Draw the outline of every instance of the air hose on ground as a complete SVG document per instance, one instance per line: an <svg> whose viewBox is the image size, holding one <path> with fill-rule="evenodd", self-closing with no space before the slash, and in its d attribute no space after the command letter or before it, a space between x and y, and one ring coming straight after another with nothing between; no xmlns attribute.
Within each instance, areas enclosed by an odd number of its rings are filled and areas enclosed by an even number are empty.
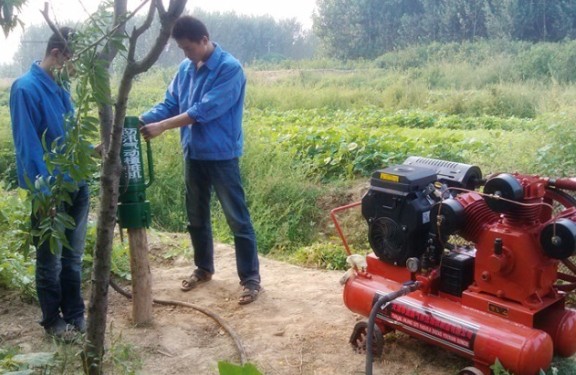
<svg viewBox="0 0 576 375"><path fill-rule="evenodd" d="M190 308L200 312L212 319L224 329L232 339L239 353L241 365L247 364L247 355L238 334L217 314L203 307L189 303L180 301L153 299L153 302L160 305L171 306L180 306ZM109 284L114 290L128 299L132 299L132 294L126 291L117 284L110 278Z"/></svg>
<svg viewBox="0 0 576 375"><path fill-rule="evenodd" d="M366 340L366 367L365 369L366 375L372 375L373 365L373 352L372 348L375 322L376 317L382 306L398 298L408 294L416 290L420 287L420 283L417 281L410 281L403 284L403 286L398 290L382 296L380 296L372 308L368 320Z"/></svg>

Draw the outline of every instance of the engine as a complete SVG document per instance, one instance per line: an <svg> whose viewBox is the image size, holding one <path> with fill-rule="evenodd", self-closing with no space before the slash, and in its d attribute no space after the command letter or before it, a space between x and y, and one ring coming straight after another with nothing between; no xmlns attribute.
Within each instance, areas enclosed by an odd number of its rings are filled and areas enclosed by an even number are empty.
<svg viewBox="0 0 576 375"><path fill-rule="evenodd" d="M402 165L388 168L374 172L371 181L371 188L362 200L362 213L368 222L369 232L369 241L374 252L381 260L396 265L404 265L408 258L421 256L426 246L430 223L430 211L433 200L430 195L434 190L433 183L438 180L434 171L426 168L407 166Z"/></svg>
<svg viewBox="0 0 576 375"><path fill-rule="evenodd" d="M434 204L449 196L455 195L459 190L448 189L473 189L480 183L482 176L479 167L464 164L410 156L402 165L392 166L373 173L369 190L362 200L362 213L368 224L369 230L369 242L375 254L383 261L391 264L404 266L408 258L421 257L431 244L431 210ZM433 256L425 260L437 259L436 254L427 254Z"/></svg>

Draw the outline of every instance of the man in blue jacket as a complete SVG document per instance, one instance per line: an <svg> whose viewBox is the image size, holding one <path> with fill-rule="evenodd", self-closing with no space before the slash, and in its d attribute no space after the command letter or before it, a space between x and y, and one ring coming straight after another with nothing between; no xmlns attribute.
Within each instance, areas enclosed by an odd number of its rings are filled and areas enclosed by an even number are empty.
<svg viewBox="0 0 576 375"><path fill-rule="evenodd" d="M55 80L55 74L67 64L71 56L71 52L68 46L68 39L73 31L69 28L62 27L59 34L54 34L49 39L43 60L33 63L29 71L12 84L10 96L10 109L13 135L16 152L17 169L19 186L26 189L34 189L35 180L41 178L49 181L50 177L44 158L43 136L48 146L65 134L65 117L74 113L69 92ZM36 285L38 298L42 313L41 323L47 334L63 339L73 338L74 334L85 330L85 307L81 292L81 262L84 249L89 202L89 192L86 183L81 183L77 191L71 194L71 203L61 207L75 220L75 229L65 230L68 241L72 249L62 248L52 253L48 241L37 247L36 258ZM42 218L32 215L31 219L33 227L37 227ZM49 194L49 189L43 189L43 193Z"/></svg>
<svg viewBox="0 0 576 375"><path fill-rule="evenodd" d="M141 116L141 121L147 125L141 128L144 138L149 140L170 129L179 128L185 161L186 207L196 268L190 277L183 281L181 289L187 291L211 279L214 272L213 241L210 219L210 201L213 188L222 206L228 224L234 236L237 270L243 290L239 303L246 304L255 301L260 290L260 277L255 235L246 203L240 175L239 162L243 146L242 119L246 80L240 62L211 40L205 25L195 17L183 16L176 21L172 31L172 36L186 56L166 93L164 101Z"/></svg>

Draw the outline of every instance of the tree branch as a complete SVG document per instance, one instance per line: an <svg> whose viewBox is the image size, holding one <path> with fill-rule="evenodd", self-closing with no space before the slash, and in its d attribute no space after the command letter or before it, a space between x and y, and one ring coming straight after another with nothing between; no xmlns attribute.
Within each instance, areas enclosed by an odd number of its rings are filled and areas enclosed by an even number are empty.
<svg viewBox="0 0 576 375"><path fill-rule="evenodd" d="M159 14L161 26L158 36L148 54L141 61L129 62L125 73L134 76L148 70L155 63L162 52L169 38L170 38L171 30L176 20L182 13L186 5L187 0L174 0L170 2L168 13L165 11L161 0L155 0Z"/></svg>
<svg viewBox="0 0 576 375"><path fill-rule="evenodd" d="M100 44L103 40L108 39L106 46L105 44L105 49L108 47L110 38L114 36L117 31L126 24L126 22L136 15L136 13L150 0L144 0L133 12L129 13L123 21L119 23L108 33L104 35L94 42L76 54L78 56L84 53L88 50ZM119 18L119 15L115 15L115 19ZM122 3L126 4L126 0L121 2ZM126 14L126 12L123 12L122 15ZM110 60L115 57L115 53L114 55Z"/></svg>
<svg viewBox="0 0 576 375"><path fill-rule="evenodd" d="M98 39L75 54L75 60L84 53L100 44L103 40L108 39L108 41L104 47L100 55L100 58L110 62L115 56L117 52L117 48L110 47L110 39L115 36L128 21L136 15L136 13L150 0L143 0L135 9L135 10L128 14L126 10L126 1L119 1L115 2L115 25L111 31L103 35ZM52 31L60 37L64 42L67 47L68 42L61 34L58 28L51 20L49 14L49 3L45 1L44 9L40 11ZM120 16L127 15L124 20L120 22Z"/></svg>
<svg viewBox="0 0 576 375"><path fill-rule="evenodd" d="M51 20L49 14L49 2L45 2L44 5L44 9L40 11L51 30L62 39L63 43L64 41L65 49L68 45L68 41L64 38L59 29Z"/></svg>
<svg viewBox="0 0 576 375"><path fill-rule="evenodd" d="M150 6L149 11L147 17L145 21L140 27L135 29L132 34L132 36L136 35L138 37L144 33L151 25L153 21L154 16L156 7L159 2L161 5L161 1L157 0L153 0L150 2Z"/></svg>
<svg viewBox="0 0 576 375"><path fill-rule="evenodd" d="M100 27L97 23L95 18L94 18L93 14L90 13L84 4L82 0L78 0L79 3L82 7L84 11L89 18L96 27L97 27L101 34L106 34L105 30Z"/></svg>
<svg viewBox="0 0 576 375"><path fill-rule="evenodd" d="M150 2L150 6L145 22L141 26L137 28L135 27L129 39L129 49L127 58L128 62L134 61L137 42L138 38L151 26L154 16L157 2L157 0L153 0Z"/></svg>
<svg viewBox="0 0 576 375"><path fill-rule="evenodd" d="M164 17L166 15L166 11L165 9L162 1L158 1L157 6L157 7L159 14L160 18Z"/></svg>
<svg viewBox="0 0 576 375"><path fill-rule="evenodd" d="M127 12L127 0L122 0L120 1L114 1L114 16L113 25L115 25L114 29L112 30L111 37L114 38L118 36L125 31L125 25L128 20L139 10L139 6L131 15L126 16ZM103 48L99 55L101 59L108 61L109 65L116 56L118 49L110 42L111 38L109 38ZM144 0L141 4L142 7L148 0ZM122 17L127 17L126 19L122 21Z"/></svg>
<svg viewBox="0 0 576 375"><path fill-rule="evenodd" d="M169 15L167 16L171 18L180 15L184 10L186 4L181 4L178 2L174 2L170 1L168 10L164 16ZM159 1L162 7L164 10L163 6L162 1Z"/></svg>

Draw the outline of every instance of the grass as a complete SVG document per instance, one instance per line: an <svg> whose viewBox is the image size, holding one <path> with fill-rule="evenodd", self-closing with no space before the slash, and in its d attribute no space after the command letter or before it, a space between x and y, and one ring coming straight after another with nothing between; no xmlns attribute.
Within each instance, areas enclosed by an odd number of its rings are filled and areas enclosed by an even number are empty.
<svg viewBox="0 0 576 375"><path fill-rule="evenodd" d="M0 345L0 373L37 374L54 374L69 375L83 373L81 356L82 350L82 339L74 343L65 345L52 341L46 341L34 346L34 350L42 350L37 352L22 353L19 347L4 345ZM103 361L103 368L106 374L137 374L142 366L142 359L136 347L123 339L121 333L117 333L111 328L108 337L106 352Z"/></svg>

